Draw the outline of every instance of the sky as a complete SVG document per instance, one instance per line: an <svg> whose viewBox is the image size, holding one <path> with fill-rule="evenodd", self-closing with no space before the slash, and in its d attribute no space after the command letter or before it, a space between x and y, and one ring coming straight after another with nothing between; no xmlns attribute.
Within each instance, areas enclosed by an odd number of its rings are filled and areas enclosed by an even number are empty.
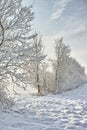
<svg viewBox="0 0 87 130"><path fill-rule="evenodd" d="M23 0L23 4L28 6L29 5L32 3L33 3L33 10L35 14L35 18L33 22L33 28L39 33L43 36L44 43L46 47L46 52L50 58L54 58L54 40L59 38L62 37L64 38L64 42L65 44L70 46L71 50L71 55L75 58L76 58L79 63L87 68L87 0Z"/></svg>

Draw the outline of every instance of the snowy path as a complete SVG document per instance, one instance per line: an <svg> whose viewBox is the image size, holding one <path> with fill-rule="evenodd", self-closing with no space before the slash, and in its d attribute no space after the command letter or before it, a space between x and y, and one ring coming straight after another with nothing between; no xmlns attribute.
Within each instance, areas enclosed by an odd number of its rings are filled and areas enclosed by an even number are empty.
<svg viewBox="0 0 87 130"><path fill-rule="evenodd" d="M4 112L0 112L0 130L87 130L87 84L79 88L65 93L61 95L53 95L39 97L37 96L30 96L29 98L19 99L18 98L17 105L14 109L14 113L13 111L6 111L6 113L3 109Z"/></svg>

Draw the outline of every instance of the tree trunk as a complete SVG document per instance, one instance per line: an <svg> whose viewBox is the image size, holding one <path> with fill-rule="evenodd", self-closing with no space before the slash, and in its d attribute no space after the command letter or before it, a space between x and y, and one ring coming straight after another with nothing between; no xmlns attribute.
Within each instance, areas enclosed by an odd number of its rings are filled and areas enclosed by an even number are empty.
<svg viewBox="0 0 87 130"><path fill-rule="evenodd" d="M1 33L1 35L0 33L1 37L0 46L3 44L4 40L4 28L0 20Z"/></svg>
<svg viewBox="0 0 87 130"><path fill-rule="evenodd" d="M38 94L42 93L41 92L40 85L38 83Z"/></svg>
<svg viewBox="0 0 87 130"><path fill-rule="evenodd" d="M36 75L37 80L36 78L37 82L36 80L37 84L38 94L42 93L41 92L41 90L39 78L39 66L37 62L37 75L36 73L37 77Z"/></svg>

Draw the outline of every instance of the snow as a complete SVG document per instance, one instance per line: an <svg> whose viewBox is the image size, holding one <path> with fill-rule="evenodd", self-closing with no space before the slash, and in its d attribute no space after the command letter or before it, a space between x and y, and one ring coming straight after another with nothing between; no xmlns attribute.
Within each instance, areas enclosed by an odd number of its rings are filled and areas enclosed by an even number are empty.
<svg viewBox="0 0 87 130"><path fill-rule="evenodd" d="M29 95L29 97L27 96L23 96L19 98L15 98L16 104L12 109L8 110L5 109L1 110L0 111L0 130L87 130L87 84L81 86L80 87L62 94L56 95L39 96Z"/></svg>

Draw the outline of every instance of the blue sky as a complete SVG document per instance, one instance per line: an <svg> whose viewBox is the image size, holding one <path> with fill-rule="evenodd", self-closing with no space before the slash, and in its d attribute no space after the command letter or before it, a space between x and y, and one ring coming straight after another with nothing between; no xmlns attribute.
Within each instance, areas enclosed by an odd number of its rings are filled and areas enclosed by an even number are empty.
<svg viewBox="0 0 87 130"><path fill-rule="evenodd" d="M32 3L34 1L34 6L35 18L33 24L34 29L40 33L42 36L43 34L44 42L45 46L46 44L46 53L48 53L49 57L54 57L54 48L53 50L54 43L54 39L55 39L62 36L64 38L64 42L70 46L72 50L72 56L78 60L83 66L87 67L87 0L23 0L25 2L22 4L28 5Z"/></svg>

